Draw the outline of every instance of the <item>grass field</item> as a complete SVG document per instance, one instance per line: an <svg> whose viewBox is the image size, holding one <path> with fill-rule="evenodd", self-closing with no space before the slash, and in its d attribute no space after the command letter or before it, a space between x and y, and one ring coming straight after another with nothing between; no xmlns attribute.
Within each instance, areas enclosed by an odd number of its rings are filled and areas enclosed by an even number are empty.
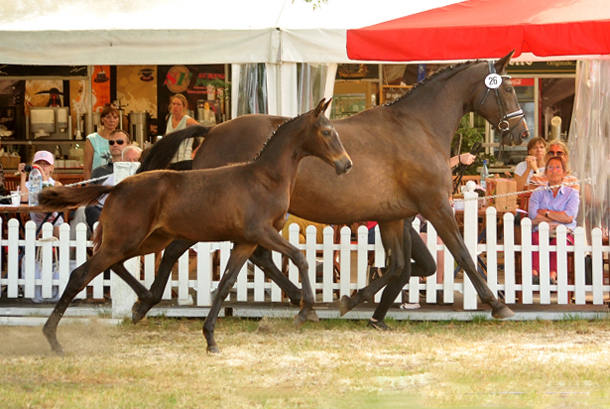
<svg viewBox="0 0 610 409"><path fill-rule="evenodd" d="M227 318L218 321L216 337L222 353L209 356L201 330L202 320L149 319L137 325L66 324L59 327L58 336L66 352L64 358L52 355L39 327L0 327L0 408L351 408L415 408L470 407L571 408L575 407L610 408L610 320L584 321L566 319L558 322L509 322L489 321L436 323L388 322L394 331L382 333L366 328L364 321L327 320L295 330L289 320L251 320Z"/></svg>

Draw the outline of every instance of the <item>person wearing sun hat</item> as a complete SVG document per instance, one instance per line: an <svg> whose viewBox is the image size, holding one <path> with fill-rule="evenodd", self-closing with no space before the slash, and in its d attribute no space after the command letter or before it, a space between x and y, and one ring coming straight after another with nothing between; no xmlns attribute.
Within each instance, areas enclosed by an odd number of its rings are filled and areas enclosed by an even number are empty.
<svg viewBox="0 0 610 409"><path fill-rule="evenodd" d="M54 180L51 176L54 170L54 156L51 152L45 151L37 151L34 156L32 163L33 167L37 167L41 173L43 182L43 186L61 186L60 182ZM27 203L28 198L27 193L29 192L30 186L29 181L27 181L27 173L25 169L26 163L20 163L18 168L21 178L20 185L20 189L23 194L21 201ZM54 224L54 225L58 235L58 226L64 222L62 216L55 212L46 220ZM47 213L30 213L30 219L35 222L38 227L45 219Z"/></svg>

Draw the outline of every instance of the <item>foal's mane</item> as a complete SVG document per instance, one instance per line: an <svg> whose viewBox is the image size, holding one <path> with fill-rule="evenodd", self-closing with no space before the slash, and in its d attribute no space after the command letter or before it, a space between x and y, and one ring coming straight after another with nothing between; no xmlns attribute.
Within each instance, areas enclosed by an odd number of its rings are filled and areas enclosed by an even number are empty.
<svg viewBox="0 0 610 409"><path fill-rule="evenodd" d="M263 146L255 156L255 157L247 163L251 163L257 160L261 155L267 146L270 141L280 130L285 129L285 127L289 126L289 124L295 121L302 116L308 114L306 113L294 117L287 120L283 123L279 125L277 129L270 135L264 143Z"/></svg>
<svg viewBox="0 0 610 409"><path fill-rule="evenodd" d="M414 91L421 88L432 81L448 80L449 79L461 72L482 61L480 60L476 60L472 61L468 61L445 67L419 81L415 85L402 95L382 105L383 106L389 106L409 97Z"/></svg>

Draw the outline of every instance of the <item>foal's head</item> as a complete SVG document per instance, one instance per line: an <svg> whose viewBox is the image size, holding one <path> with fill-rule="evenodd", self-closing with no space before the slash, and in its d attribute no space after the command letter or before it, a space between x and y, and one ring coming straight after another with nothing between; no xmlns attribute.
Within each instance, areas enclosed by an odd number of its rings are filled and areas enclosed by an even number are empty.
<svg viewBox="0 0 610 409"><path fill-rule="evenodd" d="M352 168L352 163L341 142L338 134L336 130L324 113L331 104L332 98L327 103L323 98L315 109L305 114L308 118L311 127L304 139L303 148L308 154L316 156L320 158L335 168L336 173L339 175L347 173Z"/></svg>

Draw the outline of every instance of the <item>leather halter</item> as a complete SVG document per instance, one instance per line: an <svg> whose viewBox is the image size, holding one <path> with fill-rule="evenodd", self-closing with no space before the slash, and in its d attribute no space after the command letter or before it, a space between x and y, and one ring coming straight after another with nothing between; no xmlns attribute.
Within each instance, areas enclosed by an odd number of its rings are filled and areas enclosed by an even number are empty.
<svg viewBox="0 0 610 409"><path fill-rule="evenodd" d="M503 100L500 98L499 87L494 89L494 93L500 114L500 119L495 127L504 133L512 131L515 127L525 120L525 116L522 109L506 114L505 113L507 110ZM485 101L487 96L491 90L489 87L486 87L486 91L478 107L475 112L479 110ZM496 72L493 62L488 61L489 70L490 74L495 74ZM520 118L511 128L510 121L515 118ZM510 75L500 75L504 79L510 79Z"/></svg>

